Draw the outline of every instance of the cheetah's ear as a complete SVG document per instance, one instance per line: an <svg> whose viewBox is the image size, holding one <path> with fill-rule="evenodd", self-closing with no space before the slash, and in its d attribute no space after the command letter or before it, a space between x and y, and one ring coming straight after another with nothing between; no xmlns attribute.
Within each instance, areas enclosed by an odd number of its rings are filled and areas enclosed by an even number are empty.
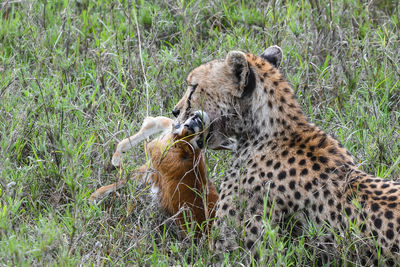
<svg viewBox="0 0 400 267"><path fill-rule="evenodd" d="M234 89L235 90L231 93L235 96L240 98L251 94L255 87L255 77L253 72L250 67L246 58L246 56L243 52L237 51L232 51L228 53L225 61L228 67L230 72L237 78L238 83L238 87Z"/></svg>
<svg viewBox="0 0 400 267"><path fill-rule="evenodd" d="M282 60L282 49L278 46L276 45L268 47L261 55L261 59L262 58L272 64L274 67L279 68Z"/></svg>

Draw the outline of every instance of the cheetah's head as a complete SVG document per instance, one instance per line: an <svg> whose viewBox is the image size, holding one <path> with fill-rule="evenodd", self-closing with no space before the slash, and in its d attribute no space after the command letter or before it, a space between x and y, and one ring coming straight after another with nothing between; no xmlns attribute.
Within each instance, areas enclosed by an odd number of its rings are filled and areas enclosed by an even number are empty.
<svg viewBox="0 0 400 267"><path fill-rule="evenodd" d="M258 80L255 73L250 67L245 54L239 51L230 51L224 60L215 60L200 66L193 70L188 76L187 80L188 88L186 92L175 107L172 113L176 117L178 122L183 122L193 115L195 111L202 110L206 112L211 120L211 124L209 134L207 138L207 146L212 149L230 149L232 144L232 139L236 138L235 134L237 131L238 124L236 121L241 119L241 115L245 109L253 92L257 85ZM280 48L276 46L272 46L263 52L261 56L266 62L274 67L279 67L282 56L282 52Z"/></svg>

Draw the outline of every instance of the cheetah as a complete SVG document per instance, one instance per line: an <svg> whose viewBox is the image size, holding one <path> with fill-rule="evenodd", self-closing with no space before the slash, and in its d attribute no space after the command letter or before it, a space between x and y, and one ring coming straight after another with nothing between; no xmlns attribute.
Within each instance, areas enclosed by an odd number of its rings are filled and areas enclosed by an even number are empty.
<svg viewBox="0 0 400 267"><path fill-rule="evenodd" d="M357 168L351 155L338 141L315 125L307 120L298 103L294 92L280 72L277 63L282 59L282 50L275 46L267 49L261 56L235 51L229 52L225 59L212 61L195 68L187 77L188 89L172 111L179 121L183 121L192 115L194 110L202 110L207 113L212 122L210 131L206 138L207 148L214 149L229 138L236 140L236 145L232 150L233 161L222 182L217 206L216 217L213 226L220 233L213 241L212 248L218 255L241 248L250 253L254 259L260 259L260 240L265 230L265 222L268 218L271 226L279 226L291 220L301 227L313 223L318 230L324 233L318 240L317 244L326 251L321 258L321 262L331 262L336 257L334 251L338 252L337 237L345 238L351 227L358 226L361 243L357 247L355 259L359 264L368 265L382 263L379 255L386 255L388 260L385 264L399 263L400 227L400 183L381 179L366 173Z"/></svg>
<svg viewBox="0 0 400 267"><path fill-rule="evenodd" d="M215 207L218 197L217 192L212 182L208 181L203 148L204 135L207 131L207 126L209 122L207 115L197 112L184 123L175 125L171 119L164 117L147 117L138 133L121 141L118 145L112 159L112 164L119 167L121 163L121 154L127 151L151 135L163 131L162 135L148 144L147 149L150 156L151 162L140 167L133 175L133 179L141 179L152 182L151 190L158 198L161 208L174 217L177 224L181 229L181 236L185 237L188 227L194 229L195 239L199 240L203 233L208 232L208 223L215 215ZM126 185L126 178L116 183L101 187L94 192L89 199L90 203L96 202ZM193 221L188 219L193 217Z"/></svg>

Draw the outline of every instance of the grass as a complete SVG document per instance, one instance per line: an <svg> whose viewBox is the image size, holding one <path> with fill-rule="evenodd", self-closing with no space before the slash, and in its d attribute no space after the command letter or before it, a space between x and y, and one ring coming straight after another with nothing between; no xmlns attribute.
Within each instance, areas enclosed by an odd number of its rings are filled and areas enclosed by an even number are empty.
<svg viewBox="0 0 400 267"><path fill-rule="evenodd" d="M390 179L400 178L400 11L397 1L388 0L370 1L349 0L327 1L312 0L306 1L169 1L91 1L87 0L63 1L16 1L2 1L0 9L0 155L0 265L24 266L29 265L172 265L176 264L201 266L212 263L213 252L208 250L207 241L196 246L190 236L185 241L176 240L176 228L151 202L148 189L134 182L115 196L109 198L99 205L89 205L86 200L95 189L130 173L146 159L142 147L129 154L121 174L110 168L110 160L117 141L136 131L147 114L168 116L185 89L185 79L191 69L214 58L223 58L228 51L236 49L260 54L267 46L276 44L282 47L284 54L282 69L298 95L299 101L310 120L337 137L354 156L362 170ZM262 252L266 257L265 265L306 266L313 264L313 257L318 252L307 244L315 233L312 227L302 236L291 239L290 231L281 232L268 226L263 241L266 245ZM208 152L210 174L217 186L229 166L230 153ZM243 263L244 252L238 251L224 258L225 264ZM345 248L341 257L346 258Z"/></svg>

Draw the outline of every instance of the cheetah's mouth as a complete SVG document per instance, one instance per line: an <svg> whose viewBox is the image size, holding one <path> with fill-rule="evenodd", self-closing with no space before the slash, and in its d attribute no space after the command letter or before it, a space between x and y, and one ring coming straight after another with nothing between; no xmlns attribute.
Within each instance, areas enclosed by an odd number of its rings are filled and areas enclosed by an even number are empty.
<svg viewBox="0 0 400 267"><path fill-rule="evenodd" d="M209 128L210 122L209 116L205 112L201 111L196 111L183 123L178 123L180 122L175 123L173 132L178 134L182 134L184 130L186 135L189 137L190 143L196 148L204 149L205 140L206 140L205 136L208 135Z"/></svg>
<svg viewBox="0 0 400 267"><path fill-rule="evenodd" d="M191 143L201 149L205 147L214 150L233 150L236 144L235 140L226 136L224 133L227 126L226 122L223 117L216 119L212 119L216 116L211 116L214 114L208 114L204 111L195 111L192 115L187 118L183 123L179 123L175 124L175 129L183 127L188 130L191 134L195 134L197 136L192 139ZM183 119L178 117L177 120Z"/></svg>
<svg viewBox="0 0 400 267"><path fill-rule="evenodd" d="M210 125L210 121L209 117L206 112L198 111L196 111L193 116L188 119L184 124L184 128L185 126L188 130L194 134L202 131Z"/></svg>

